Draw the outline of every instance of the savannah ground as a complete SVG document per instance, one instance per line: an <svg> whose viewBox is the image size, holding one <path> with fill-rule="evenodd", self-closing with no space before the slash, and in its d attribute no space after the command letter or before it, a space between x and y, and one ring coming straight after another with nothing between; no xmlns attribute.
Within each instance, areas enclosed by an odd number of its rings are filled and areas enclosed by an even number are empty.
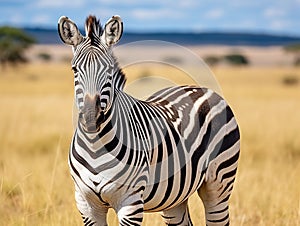
<svg viewBox="0 0 300 226"><path fill-rule="evenodd" d="M73 183L69 174L67 161L69 145L73 130L73 78L70 65L65 58L63 63L54 57L51 62L32 61L32 63L11 68L1 69L0 76L0 225L82 225L81 218L75 206ZM273 49L273 54L264 49L246 48L244 53L249 55L254 63L244 67L232 67L225 64L211 68L221 87L223 95L233 108L241 129L241 155L237 177L230 203L231 225L262 225L289 226L300 225L300 136L300 69L287 63L288 56L275 54L279 49ZM129 83L142 76L159 73L169 74L171 69L159 65L155 67L146 65L126 68ZM193 196L189 204L194 225L204 225L203 207L197 196ZM162 220L158 214L145 214L144 225L162 225ZM195 52L225 52L223 48L196 47ZM172 72L179 84L190 83L176 70ZM111 210L107 221L113 225L117 225L117 219ZM48 51L55 56L62 55L59 48L50 46ZM148 87L152 80L149 78L143 81ZM286 82L290 77L299 82L292 83ZM257 60L260 56L264 62ZM269 53L269 57L262 56Z"/></svg>

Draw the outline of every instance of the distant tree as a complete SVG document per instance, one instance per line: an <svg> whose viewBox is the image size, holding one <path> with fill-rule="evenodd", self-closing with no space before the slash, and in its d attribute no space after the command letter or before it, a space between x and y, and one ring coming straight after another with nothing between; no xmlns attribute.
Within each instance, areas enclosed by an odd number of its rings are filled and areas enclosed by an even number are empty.
<svg viewBox="0 0 300 226"><path fill-rule="evenodd" d="M4 26L5 27L0 27L0 63L3 67L7 64L16 64L22 62L26 62L27 60L24 55L24 51L31 45L35 43L35 39L32 37L28 35L22 30L17 28Z"/></svg>

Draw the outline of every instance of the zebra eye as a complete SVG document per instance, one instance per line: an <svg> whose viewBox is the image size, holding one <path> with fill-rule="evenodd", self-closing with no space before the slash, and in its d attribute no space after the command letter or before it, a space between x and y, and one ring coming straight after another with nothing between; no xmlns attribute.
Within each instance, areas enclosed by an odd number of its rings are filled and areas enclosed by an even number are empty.
<svg viewBox="0 0 300 226"><path fill-rule="evenodd" d="M76 66L72 66L72 69L75 74L76 72L77 74L78 70Z"/></svg>

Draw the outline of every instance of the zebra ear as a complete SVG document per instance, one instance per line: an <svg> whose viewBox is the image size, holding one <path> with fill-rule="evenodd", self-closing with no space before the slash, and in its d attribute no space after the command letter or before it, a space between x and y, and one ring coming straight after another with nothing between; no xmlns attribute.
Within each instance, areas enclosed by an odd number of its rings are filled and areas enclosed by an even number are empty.
<svg viewBox="0 0 300 226"><path fill-rule="evenodd" d="M114 16L108 20L105 26L104 31L102 36L102 40L108 45L106 46L111 46L117 43L120 39L122 35L123 31L123 23L120 17L121 16L116 15Z"/></svg>
<svg viewBox="0 0 300 226"><path fill-rule="evenodd" d="M65 16L61 16L58 22L58 32L61 39L65 44L71 45L75 47L76 46L82 42L83 38L83 37L80 32L75 23L67 17Z"/></svg>

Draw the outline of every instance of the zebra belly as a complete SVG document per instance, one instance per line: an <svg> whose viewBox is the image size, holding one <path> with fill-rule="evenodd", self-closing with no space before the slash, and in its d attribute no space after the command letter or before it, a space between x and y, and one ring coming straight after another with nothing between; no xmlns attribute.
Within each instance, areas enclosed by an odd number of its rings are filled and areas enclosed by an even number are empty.
<svg viewBox="0 0 300 226"><path fill-rule="evenodd" d="M184 167L175 171L174 175L170 174L168 178L164 178L163 180L159 180L153 173L153 170L150 170L149 181L144 193L144 210L147 212L155 212L165 210L173 207L178 205L188 199L194 192L198 190L202 183L204 179L205 175L200 173L192 174L192 163L190 160ZM199 170L203 167L199 165Z"/></svg>

